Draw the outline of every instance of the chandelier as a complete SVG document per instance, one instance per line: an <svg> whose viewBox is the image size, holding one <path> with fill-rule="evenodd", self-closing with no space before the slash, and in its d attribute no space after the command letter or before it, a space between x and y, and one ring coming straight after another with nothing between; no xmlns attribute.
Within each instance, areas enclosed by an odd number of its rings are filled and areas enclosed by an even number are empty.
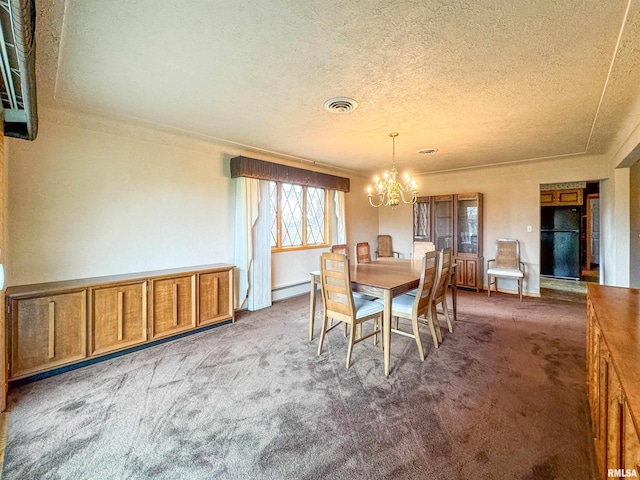
<svg viewBox="0 0 640 480"><path fill-rule="evenodd" d="M377 175L374 179L374 185L367 187L369 203L374 207L387 206L395 207L399 204L400 200L407 204L415 204L417 197L417 187L414 179L405 173L402 183L397 180L398 172L395 165L395 138L400 134L393 132L388 135L393 138L393 147L392 168L389 174L386 170L380 180ZM373 196L377 197L376 203L374 203ZM375 190L375 195L372 191Z"/></svg>

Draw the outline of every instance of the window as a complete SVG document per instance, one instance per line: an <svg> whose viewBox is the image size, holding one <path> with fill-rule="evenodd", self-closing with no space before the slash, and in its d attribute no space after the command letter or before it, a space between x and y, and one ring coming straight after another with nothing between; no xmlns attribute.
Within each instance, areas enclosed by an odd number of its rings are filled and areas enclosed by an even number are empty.
<svg viewBox="0 0 640 480"><path fill-rule="evenodd" d="M273 181L270 184L271 229L271 246L273 250L327 246L328 242L327 199L327 191L323 189Z"/></svg>

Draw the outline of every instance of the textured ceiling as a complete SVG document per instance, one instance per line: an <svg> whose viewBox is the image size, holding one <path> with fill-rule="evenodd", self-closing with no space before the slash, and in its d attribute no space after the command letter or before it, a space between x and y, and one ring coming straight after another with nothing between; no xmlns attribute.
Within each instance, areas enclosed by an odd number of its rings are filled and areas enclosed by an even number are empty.
<svg viewBox="0 0 640 480"><path fill-rule="evenodd" d="M569 155L605 153L612 148L617 134L640 95L640 0L478 0L468 1L420 0L407 1L349 0L231 0L178 2L167 0L55 0L38 2L37 70L39 103L120 117L247 146L253 149L310 160L367 174L391 166L391 131L397 131L396 158L399 168L421 173ZM326 99L339 96L352 97L360 106L349 114L331 114L322 108ZM416 153L427 146L439 149L436 154L425 156Z"/></svg>

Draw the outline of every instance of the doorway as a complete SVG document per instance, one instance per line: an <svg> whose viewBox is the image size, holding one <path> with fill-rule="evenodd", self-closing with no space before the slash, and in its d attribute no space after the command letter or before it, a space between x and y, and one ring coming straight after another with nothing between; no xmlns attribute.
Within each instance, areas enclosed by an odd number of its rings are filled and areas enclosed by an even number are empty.
<svg viewBox="0 0 640 480"><path fill-rule="evenodd" d="M540 254L540 291L547 289L581 293L586 291L586 283L599 283L600 258L599 254L600 246L599 181L591 181L541 185L540 200L541 229L540 234L541 243Z"/></svg>

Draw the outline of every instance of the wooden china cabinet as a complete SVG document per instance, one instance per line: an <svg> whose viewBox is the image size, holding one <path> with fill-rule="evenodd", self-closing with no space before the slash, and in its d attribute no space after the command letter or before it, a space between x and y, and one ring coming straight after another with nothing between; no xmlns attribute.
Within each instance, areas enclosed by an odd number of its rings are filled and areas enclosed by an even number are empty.
<svg viewBox="0 0 640 480"><path fill-rule="evenodd" d="M455 240L454 260L457 266L457 278L458 286L473 288L477 292L481 290L483 285L483 265L484 261L482 249L483 241L482 237L483 223L482 218L483 198L481 193L455 194L454 218Z"/></svg>
<svg viewBox="0 0 640 480"><path fill-rule="evenodd" d="M438 250L449 247L453 250L454 261L457 266L456 276L458 287L474 289L478 293L483 287L483 264L484 260L482 251L483 209L483 197L481 193L461 193L455 194L419 197L414 207L414 241L428 241L433 242Z"/></svg>

